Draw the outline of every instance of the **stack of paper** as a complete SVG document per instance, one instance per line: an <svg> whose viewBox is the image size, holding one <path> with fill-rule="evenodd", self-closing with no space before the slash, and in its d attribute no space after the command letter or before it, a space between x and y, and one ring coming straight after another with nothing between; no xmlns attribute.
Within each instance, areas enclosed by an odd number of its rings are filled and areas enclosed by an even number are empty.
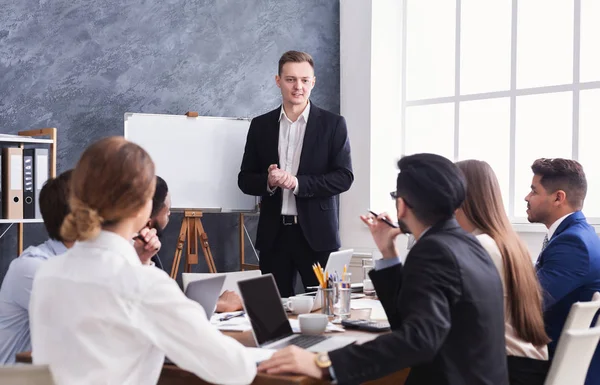
<svg viewBox="0 0 600 385"><path fill-rule="evenodd" d="M371 314L370 318L373 320L381 321L379 320L385 321L387 320L387 316L380 301L371 299L358 299L354 300L351 300L351 309L363 309L367 308L371 309Z"/></svg>

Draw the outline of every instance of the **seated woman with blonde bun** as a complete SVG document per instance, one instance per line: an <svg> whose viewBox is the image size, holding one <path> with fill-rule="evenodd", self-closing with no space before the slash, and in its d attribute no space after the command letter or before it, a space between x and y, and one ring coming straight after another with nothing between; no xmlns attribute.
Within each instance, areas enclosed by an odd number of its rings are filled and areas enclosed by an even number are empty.
<svg viewBox="0 0 600 385"><path fill-rule="evenodd" d="M503 283L505 303L505 334L509 381L511 385L543 385L549 367L547 345L550 340L545 331L542 310L542 299L541 290L528 249L513 229L504 208L499 183L493 170L485 161L467 160L455 163L465 176L467 183L467 194L464 203L456 212L456 218L461 227L475 236L490 255L498 270Z"/></svg>
<svg viewBox="0 0 600 385"><path fill-rule="evenodd" d="M154 163L145 150L121 137L109 137L95 143L85 150L72 173L70 202L71 212L62 224L61 235L65 240L78 242L64 254L47 261L39 270L34 280L30 308L30 320L33 363L49 365L56 384L157 384L166 354L177 365L210 383L231 384L250 384L256 373L255 361L240 343L224 335L210 324L202 307L185 297L176 283L162 270L143 266L131 240L146 224L150 215L156 180Z"/></svg>

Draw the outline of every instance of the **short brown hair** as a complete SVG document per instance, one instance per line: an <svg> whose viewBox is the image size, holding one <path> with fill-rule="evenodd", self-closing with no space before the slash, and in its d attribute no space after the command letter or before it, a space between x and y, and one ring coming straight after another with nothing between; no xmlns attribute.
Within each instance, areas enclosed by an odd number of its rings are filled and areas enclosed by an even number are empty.
<svg viewBox="0 0 600 385"><path fill-rule="evenodd" d="M72 169L64 172L57 177L47 180L40 192L39 199L39 207L44 223L47 232L50 238L59 241L63 241L59 231L65 218L70 212L68 200L70 193L70 186Z"/></svg>
<svg viewBox="0 0 600 385"><path fill-rule="evenodd" d="M307 53L298 51L286 51L281 57L279 61L278 71L278 75L281 75L282 69L284 65L289 62L299 63L308 62L314 70L314 63L313 59L311 55Z"/></svg>
<svg viewBox="0 0 600 385"><path fill-rule="evenodd" d="M97 236L103 226L117 223L123 219L133 215L143 207L153 196L156 182L154 163L147 152L138 145L128 141L122 137L107 137L93 144L85 150L73 171L71 186L70 207L72 212L66 217L61 230L61 235L66 241L85 240Z"/></svg>
<svg viewBox="0 0 600 385"><path fill-rule="evenodd" d="M583 168L580 163L574 160L559 158L540 158L535 161L531 167L534 174L539 175L542 186L550 193L562 190L566 193L567 202L574 208L578 210L582 208L587 191L587 182Z"/></svg>

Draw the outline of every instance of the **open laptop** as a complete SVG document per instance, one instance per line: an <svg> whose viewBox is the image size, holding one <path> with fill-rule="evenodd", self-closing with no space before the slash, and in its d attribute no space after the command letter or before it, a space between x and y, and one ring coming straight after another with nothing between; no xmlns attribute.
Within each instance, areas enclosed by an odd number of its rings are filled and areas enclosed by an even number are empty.
<svg viewBox="0 0 600 385"><path fill-rule="evenodd" d="M272 274L267 274L259 277L249 279L238 282L246 313L250 321L254 338L257 346L261 348L278 349L291 345L295 345L314 352L331 351L355 342L354 338L341 336L329 337L319 335L315 336L294 334L282 304L280 296Z"/></svg>
<svg viewBox="0 0 600 385"><path fill-rule="evenodd" d="M192 282L188 285L185 291L185 295L192 300L197 302L202 306L205 311L207 318L210 319L215 311L217 302L221 292L222 287L226 277L222 275Z"/></svg>
<svg viewBox="0 0 600 385"><path fill-rule="evenodd" d="M354 251L353 249L347 249L330 253L329 258L324 270L329 273L333 273L337 272L341 276L346 265L349 270L349 268ZM315 296L312 311L320 309L322 305L321 293L313 291L298 295L304 295Z"/></svg>
<svg viewBox="0 0 600 385"><path fill-rule="evenodd" d="M186 290L188 285L192 282L200 280L208 279L217 276L222 275L226 277L220 292L222 293L227 290L233 291L239 294L237 283L237 281L250 278L262 275L260 270L247 270L245 271L230 272L216 273L182 273L182 279L184 290Z"/></svg>

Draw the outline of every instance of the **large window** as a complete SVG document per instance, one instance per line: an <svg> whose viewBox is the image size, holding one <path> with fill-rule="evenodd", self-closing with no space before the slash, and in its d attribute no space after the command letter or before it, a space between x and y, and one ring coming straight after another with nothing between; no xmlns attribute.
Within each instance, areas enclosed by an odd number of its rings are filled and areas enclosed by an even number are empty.
<svg viewBox="0 0 600 385"><path fill-rule="evenodd" d="M404 0L403 64L403 153L434 152L454 160L473 159L485 160L493 167L501 183L503 198L509 214L515 223L526 223L524 197L528 194L532 176L530 165L539 157L560 157L576 159L583 164L588 180L588 194L583 211L593 223L600 224L600 0Z"/></svg>

